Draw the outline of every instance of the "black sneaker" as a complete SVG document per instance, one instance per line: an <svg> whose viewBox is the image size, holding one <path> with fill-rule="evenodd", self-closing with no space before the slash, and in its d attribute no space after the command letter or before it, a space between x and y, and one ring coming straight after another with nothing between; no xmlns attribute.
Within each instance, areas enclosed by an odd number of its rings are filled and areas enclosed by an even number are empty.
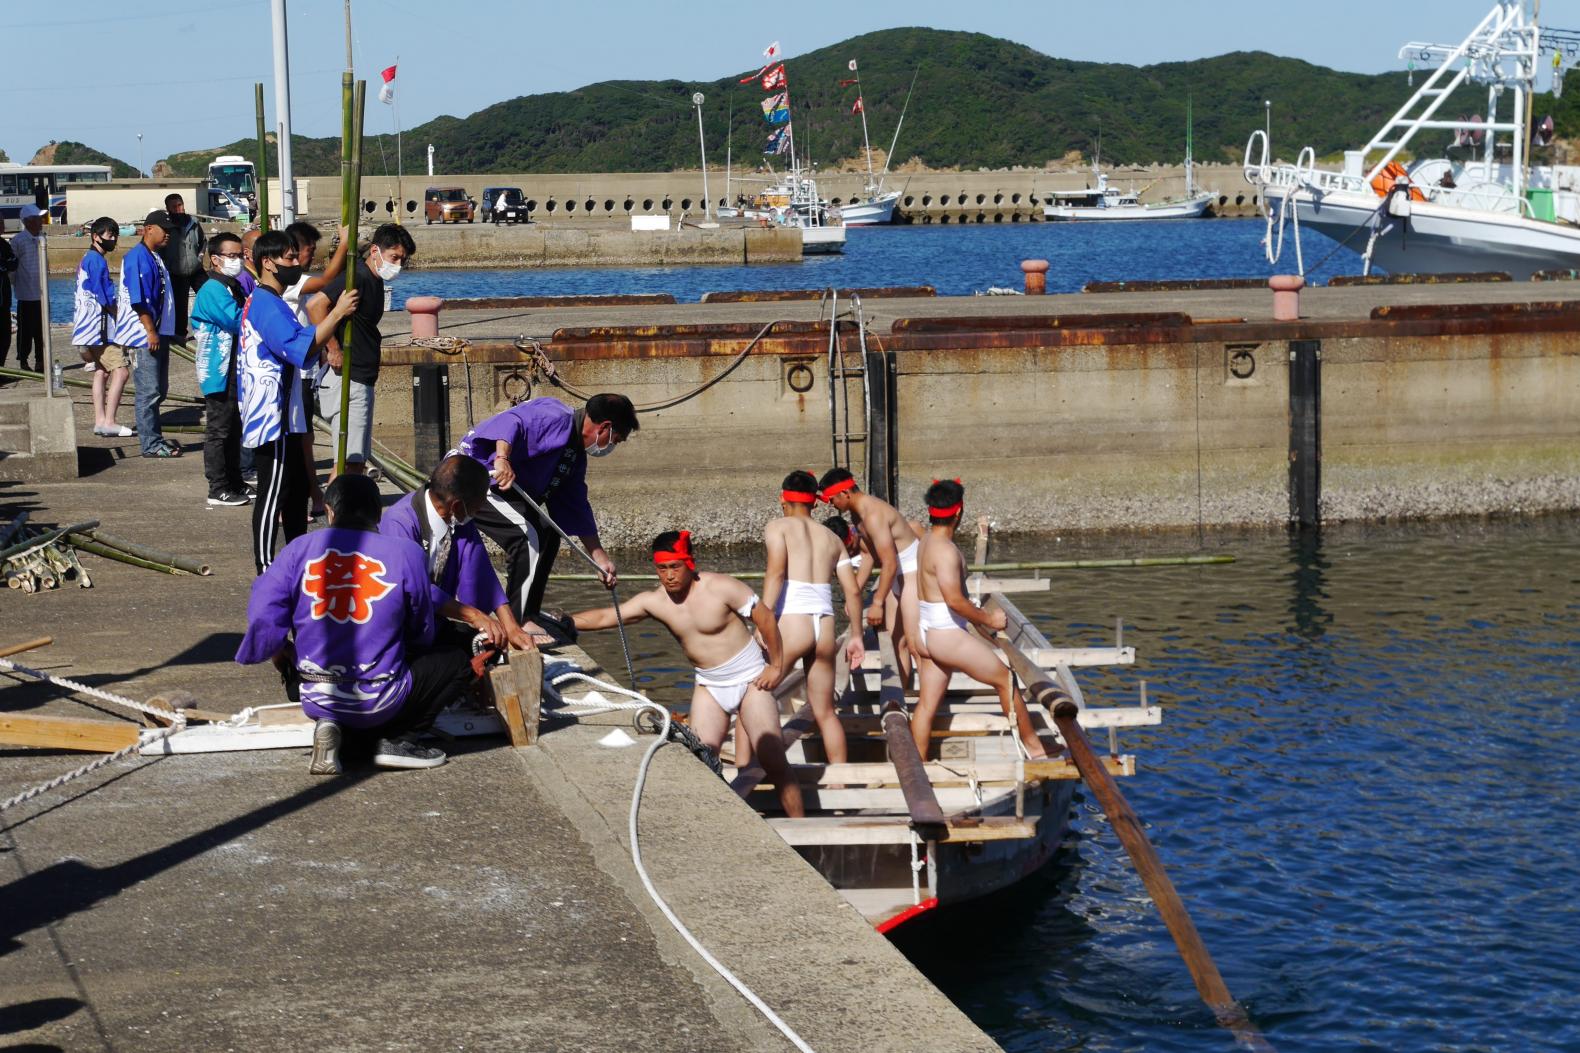
<svg viewBox="0 0 1580 1053"><path fill-rule="evenodd" d="M407 738L379 739L373 759L375 767L394 769L413 769L438 767L446 763L447 758L444 752L435 748L422 746Z"/></svg>
<svg viewBox="0 0 1580 1053"><path fill-rule="evenodd" d="M343 773L343 767L339 754L342 738L341 728L334 722L329 720L318 720L315 725L313 736L313 751L309 772L314 775L331 775Z"/></svg>
<svg viewBox="0 0 1580 1053"><path fill-rule="evenodd" d="M208 506L244 506L250 503L250 498L248 494L225 490L216 495L210 495L207 499Z"/></svg>

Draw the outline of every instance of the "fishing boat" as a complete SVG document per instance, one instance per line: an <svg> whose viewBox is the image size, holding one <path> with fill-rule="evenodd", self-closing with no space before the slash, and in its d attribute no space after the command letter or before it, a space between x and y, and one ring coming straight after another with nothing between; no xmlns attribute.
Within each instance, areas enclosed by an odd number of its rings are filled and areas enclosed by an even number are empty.
<svg viewBox="0 0 1580 1053"><path fill-rule="evenodd" d="M1292 231L1298 270L1305 274L1304 227L1361 253L1364 273L1377 266L1393 273L1504 272L1522 280L1543 269L1580 269L1580 167L1530 164L1529 144L1541 148L1554 137L1551 119L1534 119L1535 76L1543 55L1553 55L1553 94L1561 92L1564 67L1580 47L1580 32L1539 27L1518 0L1500 0L1459 45L1410 42L1398 54L1412 66L1437 67L1362 149L1345 151L1340 170L1318 167L1313 147L1304 147L1294 163L1273 163L1266 130L1253 131L1245 149L1244 176L1262 197L1267 224L1266 247L1270 263L1279 261L1286 232ZM1468 83L1488 85L1486 113L1448 118L1438 112ZM1421 132L1453 132L1442 152L1422 148Z"/></svg>
<svg viewBox="0 0 1580 1053"><path fill-rule="evenodd" d="M794 819L779 814L776 797L757 766L724 769L734 789L763 814L767 822L879 931L887 932L923 914L1001 891L1047 865L1065 836L1079 773L1046 706L1029 692L1024 703L1050 759L1029 760L991 688L956 673L933 725L937 757L923 761L915 751L892 647L885 636L856 675L843 670L836 700L847 737L849 763L828 764L797 669L778 690L788 756L801 785L807 816ZM1146 704L1098 709L1087 705L1072 670L1085 666L1133 664L1135 651L1117 640L1112 648L1055 648L1001 592L985 599L1006 613L1008 626L998 637L1007 661L1028 661L1079 708L1078 723L1085 729L1160 724L1162 708ZM1111 775L1133 775L1135 758L1112 749L1105 763Z"/></svg>
<svg viewBox="0 0 1580 1053"><path fill-rule="evenodd" d="M1097 186L1083 189L1046 191L1044 196L1050 199L1043 209L1044 218L1049 221L1193 219L1201 217L1214 199L1212 193L1196 189L1194 178L1193 147L1193 120L1190 105L1187 101L1186 147L1184 163L1185 197L1143 204L1138 191L1123 191L1109 185L1108 176L1100 168L1101 138L1092 164Z"/></svg>
<svg viewBox="0 0 1580 1053"><path fill-rule="evenodd" d="M865 188L866 200L853 199L839 206L840 218L845 227L889 224L894 221L894 214L901 195L900 191L884 190L884 183L915 84L914 76L894 132L882 172L877 174L874 170L864 99L857 60L851 59L847 66L853 76L852 80L844 83L855 83L858 93L853 110L861 116L864 152L867 164L868 179Z"/></svg>

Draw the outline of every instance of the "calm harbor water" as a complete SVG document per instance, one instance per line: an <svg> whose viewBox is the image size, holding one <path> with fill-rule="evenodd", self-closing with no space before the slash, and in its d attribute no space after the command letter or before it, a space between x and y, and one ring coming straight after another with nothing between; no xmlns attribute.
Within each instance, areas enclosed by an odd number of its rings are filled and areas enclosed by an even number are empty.
<svg viewBox="0 0 1580 1053"><path fill-rule="evenodd" d="M1237 556L1232 566L1057 573L1051 592L1013 597L1055 643L1094 644L1111 639L1117 616L1139 655L1135 667L1082 672L1093 705L1134 704L1140 679L1166 711L1163 726L1123 733L1120 747L1139 756L1139 775L1123 783L1230 986L1282 1051L1572 1051L1580 1048L1580 817L1571 803L1580 786L1580 517L1334 529L1313 543L1271 534L1207 537L1207 548ZM1070 838L1053 865L1012 892L902 929L899 946L965 1011L1009 1050L1208 1051L1234 1048L1201 1004L1164 928L1094 800L1081 798ZM643 686L671 705L688 698L689 670L661 630L638 624L632 640ZM1142 543L1044 541L995 548L993 559L1142 554ZM587 641L610 669L621 666L617 641L611 633ZM561 585L555 599L572 605L599 602L597 590ZM745 569L757 556L703 553L703 563ZM1150 553L1187 551L1189 542L1150 541Z"/></svg>
<svg viewBox="0 0 1580 1053"><path fill-rule="evenodd" d="M501 270L422 270L420 263L421 228L417 264L393 284L395 308L412 295L456 297L637 293L668 293L685 302L713 290L932 285L942 294L967 295L994 287L1022 288L1021 259L1049 258L1049 292L1076 292L1089 281L1264 276L1274 272L1261 250L1262 220L1215 220L877 227L851 229L844 255L810 258L794 264L652 268L580 268ZM1311 276L1319 281L1336 273L1359 273L1359 256L1342 248ZM51 281L51 313L57 321L71 316L72 280ZM1319 236L1309 236L1307 258L1315 263L1334 246ZM52 252L79 254L87 248L78 238L53 241ZM1292 250L1288 244L1279 270L1293 270Z"/></svg>

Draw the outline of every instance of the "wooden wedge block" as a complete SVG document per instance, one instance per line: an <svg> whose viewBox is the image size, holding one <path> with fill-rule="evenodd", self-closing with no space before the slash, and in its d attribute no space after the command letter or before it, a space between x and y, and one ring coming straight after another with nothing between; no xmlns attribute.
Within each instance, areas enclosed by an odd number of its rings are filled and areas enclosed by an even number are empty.
<svg viewBox="0 0 1580 1053"><path fill-rule="evenodd" d="M490 667L489 680L494 702L514 747L530 746L537 743L542 690L543 660L541 651L511 649L506 665Z"/></svg>

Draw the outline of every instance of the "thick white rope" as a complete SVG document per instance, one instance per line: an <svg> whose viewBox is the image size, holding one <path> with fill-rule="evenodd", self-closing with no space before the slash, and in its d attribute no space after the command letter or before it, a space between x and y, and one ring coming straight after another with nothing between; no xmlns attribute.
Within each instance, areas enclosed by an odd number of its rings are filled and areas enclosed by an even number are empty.
<svg viewBox="0 0 1580 1053"><path fill-rule="evenodd" d="M86 695L111 704L120 706L167 721L178 721L179 711L142 702L62 677L58 677L14 662L0 657L0 669L32 677L73 692ZM185 718L179 718L183 723Z"/></svg>
<svg viewBox="0 0 1580 1053"><path fill-rule="evenodd" d="M74 770L27 790L0 803L0 813L8 810L77 778L83 776L123 758L138 753L146 746L163 740L185 729L184 718L179 716L176 723L115 752L98 758Z"/></svg>
<svg viewBox="0 0 1580 1053"><path fill-rule="evenodd" d="M813 1053L812 1048L754 992L706 949L673 912L654 886L642 862L638 838L638 817L641 799L650 764L656 752L667 743L672 717L668 709L637 693L577 672L566 672L551 678L551 685L556 687L570 680L580 680L598 689L635 699L634 704L609 701L601 703L580 703L567 699L563 708L590 708L594 713L621 710L651 710L662 715L663 724L657 739L646 751L639 766L630 808L628 833L634 867L647 893L673 927L706 962L760 1012L802 1053Z"/></svg>

